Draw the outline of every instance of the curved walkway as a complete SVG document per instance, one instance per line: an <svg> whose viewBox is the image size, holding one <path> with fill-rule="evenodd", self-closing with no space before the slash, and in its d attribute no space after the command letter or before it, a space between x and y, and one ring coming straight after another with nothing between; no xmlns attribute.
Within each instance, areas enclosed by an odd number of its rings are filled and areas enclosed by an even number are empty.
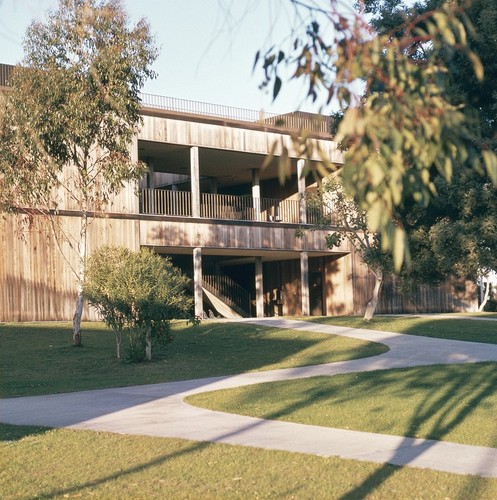
<svg viewBox="0 0 497 500"><path fill-rule="evenodd" d="M14 398L0 400L0 421L4 423L85 429L131 434L168 437L217 442L377 462L411 466L458 473L497 477L497 449L430 440L417 439L267 420L224 413L193 407L183 402L186 396L197 393L258 383L355 372L438 364L497 361L497 345L437 339L378 331L322 325L314 323L276 318L245 320L261 325L319 332L380 342L390 346L390 351L375 357L312 366L150 385L41 396Z"/></svg>

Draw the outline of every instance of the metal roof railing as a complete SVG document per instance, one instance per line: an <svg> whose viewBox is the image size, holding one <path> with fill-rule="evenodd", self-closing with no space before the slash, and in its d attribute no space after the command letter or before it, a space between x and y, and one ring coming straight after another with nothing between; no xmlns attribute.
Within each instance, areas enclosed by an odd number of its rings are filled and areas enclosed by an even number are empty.
<svg viewBox="0 0 497 500"><path fill-rule="evenodd" d="M142 93L140 96L142 105L146 107L199 115L251 122L263 121L278 116L272 113L260 112L249 109L239 108L222 105L189 100L151 94Z"/></svg>
<svg viewBox="0 0 497 500"><path fill-rule="evenodd" d="M140 96L142 106L147 107L181 113L185 113L207 117L212 117L238 121L262 124L294 129L305 129L317 132L330 134L330 117L317 114L302 112L297 112L282 114L270 113L248 109L175 98L151 94L142 93Z"/></svg>

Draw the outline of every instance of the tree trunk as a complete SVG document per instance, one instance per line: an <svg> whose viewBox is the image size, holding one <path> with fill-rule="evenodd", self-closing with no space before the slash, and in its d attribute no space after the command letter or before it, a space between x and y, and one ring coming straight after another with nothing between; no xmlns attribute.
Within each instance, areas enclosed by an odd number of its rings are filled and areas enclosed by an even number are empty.
<svg viewBox="0 0 497 500"><path fill-rule="evenodd" d="M150 328L147 328L145 339L146 344L145 348L146 360L151 362L152 358L152 346Z"/></svg>
<svg viewBox="0 0 497 500"><path fill-rule="evenodd" d="M371 320L374 314L377 307L379 301L379 297L381 290L383 282L383 273L382 269L377 271L372 271L375 277L375 284L372 297L370 301L368 302L365 313L364 318L367 321Z"/></svg>
<svg viewBox="0 0 497 500"><path fill-rule="evenodd" d="M87 245L87 240L88 218L86 212L84 212L81 221L79 248L78 277L77 292L78 292L75 312L73 318L73 346L78 347L82 346L81 322L84 300L83 291L83 287L85 275L85 269Z"/></svg>
<svg viewBox="0 0 497 500"><path fill-rule="evenodd" d="M115 329L116 348L116 356L118 361L121 361L121 355L122 335L122 331L116 331Z"/></svg>
<svg viewBox="0 0 497 500"><path fill-rule="evenodd" d="M490 283L491 282L487 281L484 295L482 299L482 301L478 309L478 312L482 312L489 299L490 293ZM484 284L483 278L481 281L481 285L483 288Z"/></svg>

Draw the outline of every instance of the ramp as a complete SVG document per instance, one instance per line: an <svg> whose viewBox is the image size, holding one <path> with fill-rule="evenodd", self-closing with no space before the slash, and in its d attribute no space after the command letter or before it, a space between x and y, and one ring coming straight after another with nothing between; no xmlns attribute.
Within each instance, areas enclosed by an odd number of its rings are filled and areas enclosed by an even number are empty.
<svg viewBox="0 0 497 500"><path fill-rule="evenodd" d="M231 319L242 318L242 316L235 311L229 306L224 302L213 294L204 288L202 288L205 297L207 302L216 310L216 312L225 318Z"/></svg>

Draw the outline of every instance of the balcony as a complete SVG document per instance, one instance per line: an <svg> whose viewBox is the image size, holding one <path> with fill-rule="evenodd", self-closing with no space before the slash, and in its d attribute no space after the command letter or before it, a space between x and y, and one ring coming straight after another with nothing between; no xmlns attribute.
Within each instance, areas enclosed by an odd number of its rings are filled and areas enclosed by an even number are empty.
<svg viewBox="0 0 497 500"><path fill-rule="evenodd" d="M255 198L248 196L202 193L200 197L200 217L208 219L215 219L241 221L271 222L295 224L319 224L323 219L324 214L322 206L306 206L295 200L281 200L270 198ZM185 217L192 217L192 201L191 192L154 189L143 189L140 193L140 213L145 214Z"/></svg>

